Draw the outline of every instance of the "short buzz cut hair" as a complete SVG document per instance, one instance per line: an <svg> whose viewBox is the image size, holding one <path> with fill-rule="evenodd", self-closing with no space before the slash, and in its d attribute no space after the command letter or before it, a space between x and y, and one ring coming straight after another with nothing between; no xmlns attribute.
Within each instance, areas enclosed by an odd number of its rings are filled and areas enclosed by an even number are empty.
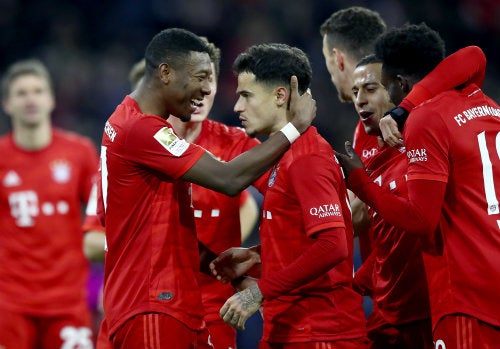
<svg viewBox="0 0 500 349"><path fill-rule="evenodd" d="M3 76L1 85L2 91L2 97L4 101L9 95L10 86L13 80L20 76L27 75L33 75L42 78L46 80L49 86L51 93L53 93L53 86L52 79L47 68L40 60L36 59L27 59L18 61L10 65L6 70Z"/></svg>
<svg viewBox="0 0 500 349"><path fill-rule="evenodd" d="M237 57L233 64L233 70L236 75L247 72L254 74L257 82L261 82L270 86L278 84L282 84L289 87L290 85L290 79L292 75L297 76L299 93L304 93L310 86L312 78L312 69L308 57L303 51L296 47L278 43L270 43L251 46Z"/></svg>
<svg viewBox="0 0 500 349"><path fill-rule="evenodd" d="M209 49L209 53L210 59L214 66L214 72L213 72L215 77L218 78L220 71L221 51L214 43L210 42L207 38L202 36L201 39L205 41Z"/></svg>
<svg viewBox="0 0 500 349"><path fill-rule="evenodd" d="M374 54L371 54L364 57L360 60L357 63L355 67L356 68L370 64L382 63L382 60Z"/></svg>
<svg viewBox="0 0 500 349"><path fill-rule="evenodd" d="M439 33L429 27L424 23L419 24L406 24L401 27L391 29L381 36L377 41L375 47L375 53L382 61L384 71L390 75L404 74L420 80L438 65L445 58L445 44Z"/></svg>
<svg viewBox="0 0 500 349"><path fill-rule="evenodd" d="M334 12L320 27L320 32L322 36L327 36L327 40L328 48L338 47L346 52L350 57L356 61L373 52L375 40L386 30L386 25L379 13L367 8L358 6L354 6Z"/></svg>
<svg viewBox="0 0 500 349"><path fill-rule="evenodd" d="M185 60L188 55L192 52L204 52L208 54L210 53L207 43L197 35L185 29L179 28L169 28L162 31L155 35L149 43L146 49L145 54L146 70L145 75L148 76L162 63L166 63L175 68L179 67Z"/></svg>

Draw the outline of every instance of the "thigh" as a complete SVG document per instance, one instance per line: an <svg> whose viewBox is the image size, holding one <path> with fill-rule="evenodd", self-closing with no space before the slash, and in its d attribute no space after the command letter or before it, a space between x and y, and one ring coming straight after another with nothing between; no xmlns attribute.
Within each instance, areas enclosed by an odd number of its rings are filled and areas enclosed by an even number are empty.
<svg viewBox="0 0 500 349"><path fill-rule="evenodd" d="M461 314L454 314L443 317L437 324L433 334L435 349L452 349L456 348L467 349L475 349L479 348L486 349L497 349L500 342L500 328L492 326L481 321L476 318Z"/></svg>
<svg viewBox="0 0 500 349"><path fill-rule="evenodd" d="M225 349L236 348L236 330L222 320L218 321L214 321L207 323L207 327L210 335L210 341L215 349Z"/></svg>
<svg viewBox="0 0 500 349"><path fill-rule="evenodd" d="M90 314L85 312L85 308L79 311L75 311L64 315L60 315L56 317L42 318L39 321L39 326L41 329L40 343L42 348L47 349L73 348L82 349L94 349L93 335L92 326L90 318Z"/></svg>
<svg viewBox="0 0 500 349"><path fill-rule="evenodd" d="M133 317L126 321L124 325L117 330L112 339L114 349L148 349L152 348L157 349L177 349L196 348L198 333L171 316L164 314L152 313L140 314Z"/></svg>
<svg viewBox="0 0 500 349"><path fill-rule="evenodd" d="M11 349L31 349L35 347L38 331L35 319L21 314L2 309L0 309L1 316L0 317L0 348Z"/></svg>

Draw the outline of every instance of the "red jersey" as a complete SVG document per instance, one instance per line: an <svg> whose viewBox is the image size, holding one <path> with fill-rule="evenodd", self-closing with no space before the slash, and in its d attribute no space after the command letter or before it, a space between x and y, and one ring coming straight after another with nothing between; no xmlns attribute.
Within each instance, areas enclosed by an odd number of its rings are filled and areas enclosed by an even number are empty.
<svg viewBox="0 0 500 349"><path fill-rule="evenodd" d="M375 136L368 135L361 120L357 124L353 136L353 148L364 164L370 159L375 156L379 149L377 137ZM373 232L372 226L370 226L367 232L358 236L361 259L363 262L367 260L372 250Z"/></svg>
<svg viewBox="0 0 500 349"><path fill-rule="evenodd" d="M104 308L111 336L127 319L137 314L155 312L169 314L193 329L202 328L203 311L197 278L199 271L199 255L188 183L178 179L205 153L203 149L178 138L167 121L157 116L143 114L135 101L128 95L106 122L101 149L101 165L98 192L98 214L106 229L107 251L105 265L104 288Z"/></svg>
<svg viewBox="0 0 500 349"><path fill-rule="evenodd" d="M271 300L264 300L263 308L264 326L262 340L270 342L302 342L343 340L355 338L365 335L365 322L361 296L352 289L353 265L352 257L353 249L353 240L351 216L344 179L331 147L318 133L315 127L310 127L299 139L294 142L278 163L269 173L267 182L259 181L259 189L264 195L260 228L262 268L262 280L289 265L315 242L314 235L322 230L341 227L345 229L348 246L348 257L320 277L283 295Z"/></svg>
<svg viewBox="0 0 500 349"><path fill-rule="evenodd" d="M434 326L444 314L463 313L500 327L500 303L497 298L500 285L500 213L499 209L500 179L499 141L500 137L500 107L472 83L460 91L452 90L441 94L413 110L405 125L404 136L408 159L408 181L417 180L437 181L446 183L446 190L437 233L442 240L437 242L439 255L425 256Z"/></svg>
<svg viewBox="0 0 500 349"><path fill-rule="evenodd" d="M387 322L394 325L404 324L413 321L425 319L430 319L430 306L420 237L396 228L387 222L369 206L368 209L372 220L373 242L375 254L372 271L373 290L372 297L378 313ZM375 183L401 197L407 197L406 175L407 165L405 147L397 148L386 146L378 149L376 154L365 162L367 172Z"/></svg>
<svg viewBox="0 0 500 349"><path fill-rule="evenodd" d="M378 140L376 136L368 135L365 130L365 129L361 120L357 124L353 136L353 148L364 164L366 161L377 153L379 148L378 144Z"/></svg>
<svg viewBox="0 0 500 349"><path fill-rule="evenodd" d="M82 244L81 223L82 206L87 202L98 164L95 146L90 139L73 133L53 128L51 143L45 148L35 151L28 151L21 149L14 144L12 133L0 138L0 151L3 155L0 160L0 258L2 262L0 268L0 308L37 316L54 316L86 305L86 285L88 273L88 264L83 254Z"/></svg>
<svg viewBox="0 0 500 349"><path fill-rule="evenodd" d="M241 232L239 211L241 196L248 195L243 192L239 195L232 197L192 183L192 202L198 239L211 250L218 254L233 246L241 246ZM228 126L214 120L204 119L201 132L194 143L206 149L219 160L229 161L247 150L260 143L257 139L248 137L242 128ZM203 305L207 314L204 320L211 321L220 319L219 310L227 299L235 293L232 286L222 283L213 277L200 273L200 284L202 288Z"/></svg>

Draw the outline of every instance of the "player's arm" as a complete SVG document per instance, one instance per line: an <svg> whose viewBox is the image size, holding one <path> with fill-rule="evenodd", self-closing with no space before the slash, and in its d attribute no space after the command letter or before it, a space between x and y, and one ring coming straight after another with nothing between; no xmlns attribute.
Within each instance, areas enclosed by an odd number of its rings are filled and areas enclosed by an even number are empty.
<svg viewBox="0 0 500 349"><path fill-rule="evenodd" d="M187 181L192 182L228 195L236 195L258 178L277 161L295 139L309 127L316 113L316 103L309 92L299 96L297 79L294 75L291 80L290 107L288 114L289 123L278 132L271 136L264 142L256 146L228 162L219 162L206 152L181 178Z"/></svg>
<svg viewBox="0 0 500 349"><path fill-rule="evenodd" d="M366 204L359 199L356 195L349 190L348 192L349 196L349 200L351 208L352 214L352 220L354 236L358 236L368 234L368 231L371 224L371 219L367 209Z"/></svg>
<svg viewBox="0 0 500 349"><path fill-rule="evenodd" d="M105 251L105 234L104 229L93 229L85 231L83 242L84 253L87 259L91 261L104 261Z"/></svg>
<svg viewBox="0 0 500 349"><path fill-rule="evenodd" d="M377 252L375 247L375 249L373 249L368 257L356 271L354 275L353 284L353 289L357 292L364 296L372 296L373 290L373 270Z"/></svg>
<svg viewBox="0 0 500 349"><path fill-rule="evenodd" d="M366 172L360 159L354 152L350 142L346 142L346 154L336 152L336 155L344 170L349 188L380 215L390 224L396 227L406 231L423 235L428 235L434 232L438 225L441 213L446 187L446 183L441 181L424 179L413 179L407 181L408 194L407 198L397 196L386 188L383 188L373 182Z"/></svg>
<svg viewBox="0 0 500 349"><path fill-rule="evenodd" d="M211 261L210 266L213 275L219 280L224 283L231 283L236 279L242 277L247 273L260 278L261 265L260 250L260 244L249 248L235 247L229 248Z"/></svg>
<svg viewBox="0 0 500 349"><path fill-rule="evenodd" d="M384 141L393 146L398 146L402 144L400 131L402 130L407 117L413 108L418 105L442 92L455 88L463 84L473 83L481 87L484 80L486 65L486 58L483 51L478 46L467 46L448 56L435 67L429 74L416 84L415 84L410 92L399 105L387 112L386 116L380 120L380 128Z"/></svg>
<svg viewBox="0 0 500 349"><path fill-rule="evenodd" d="M241 195L241 201L239 209L240 222L241 232L241 241L243 242L247 240L253 231L258 219L259 213L259 208L255 199L248 189L243 191Z"/></svg>
<svg viewBox="0 0 500 349"><path fill-rule="evenodd" d="M348 256L346 233L344 228L335 228L322 231L318 233L313 244L307 249L294 261L285 268L257 281L257 283L239 292L228 299L221 309L220 314L223 319L237 329L244 329L244 325L247 319L259 309L264 299L269 300L283 295L300 286L308 283L319 277L325 273Z"/></svg>

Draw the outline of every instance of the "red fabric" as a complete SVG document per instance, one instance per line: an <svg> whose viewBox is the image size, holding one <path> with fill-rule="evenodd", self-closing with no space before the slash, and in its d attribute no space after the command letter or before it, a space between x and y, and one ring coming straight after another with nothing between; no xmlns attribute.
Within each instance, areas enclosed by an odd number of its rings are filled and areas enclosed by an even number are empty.
<svg viewBox="0 0 500 349"><path fill-rule="evenodd" d="M245 190L239 195L231 197L192 183L192 202L198 239L209 249L218 254L231 247L241 246L241 233L239 210L243 197L248 198L249 193ZM248 137L242 128L231 127L216 121L205 119L203 123L201 132L194 143L206 149L217 158L224 161L229 161L247 150L260 143L257 139ZM219 310L228 298L235 292L231 285L223 284L214 278L204 274L200 274L199 279L202 290L202 301L206 313L205 322L220 321ZM214 334L211 335L214 342L218 340ZM233 330L226 335L231 338ZM230 330L230 325L224 327Z"/></svg>
<svg viewBox="0 0 500 349"><path fill-rule="evenodd" d="M160 117L142 114L136 102L127 96L106 123L102 144L100 180L98 191L98 207L106 208L105 219L107 248L104 287L104 308L111 336L128 319L139 313L167 313L194 330L201 328L204 313L197 278L199 271L198 245L188 183L176 179L187 171L205 152L202 148L178 139L167 122Z"/></svg>
<svg viewBox="0 0 500 349"><path fill-rule="evenodd" d="M372 222L374 241L374 250L376 254L372 268L373 272L373 292L372 297L377 306L379 313L390 324L402 324L418 320L430 318L430 310L425 271L422 253L422 246L421 239L416 235L397 228L386 222L382 215L378 214L372 208L368 207ZM381 187L400 197L407 197L407 183L406 179L407 161L404 147L396 148L386 146L381 148L376 155L369 159L366 163L367 172L372 180Z"/></svg>
<svg viewBox="0 0 500 349"><path fill-rule="evenodd" d="M349 256L313 280L301 285L274 299L263 299L264 319L263 340L274 342L299 342L333 340L363 336L365 332L364 314L361 305L362 297L351 288L353 268L353 239L351 219L344 179L331 147L318 133L315 127L310 127L290 148L270 172L267 178L266 190L263 202L260 230L261 245L262 275L261 283L265 284L277 272L284 270L291 265L316 242L323 231L344 231Z"/></svg>
<svg viewBox="0 0 500 349"><path fill-rule="evenodd" d="M491 326L475 318L459 314L454 314L446 316L440 320L435 329L433 336L436 349L456 348L465 349L487 348L488 349L498 348L500 341L500 327Z"/></svg>
<svg viewBox="0 0 500 349"><path fill-rule="evenodd" d="M148 348L160 349L183 348L198 348L198 331L192 330L184 324L176 319L165 314L139 314L127 320L118 330L113 339L113 349Z"/></svg>
<svg viewBox="0 0 500 349"><path fill-rule="evenodd" d="M467 46L448 56L441 62L424 78L416 84L415 84L410 92L399 105L408 111L410 111L415 107L442 92L453 89L460 85L473 83L481 87L484 80L486 65L486 58L482 50L476 46Z"/></svg>
<svg viewBox="0 0 500 349"><path fill-rule="evenodd" d="M259 280L259 287L263 295L266 300L271 300L289 292L300 286L308 283L319 277L344 259L348 255L345 229L340 228L330 230L326 230L318 233L316 241L293 262L283 269L270 275L267 278Z"/></svg>
<svg viewBox="0 0 500 349"><path fill-rule="evenodd" d="M371 183L362 170L353 171L348 180L357 195L364 193L363 198L390 223L410 232L425 234L434 239L435 255L424 255L430 293L432 315L434 327L444 315L459 313L467 314L495 326L500 326L500 303L496 301L500 277L500 254L496 253L500 250L498 195L500 191L500 161L496 144L500 127L500 107L473 84L460 91L453 90L441 94L429 102L421 105L413 110L408 120L403 134L408 160L408 199L399 198Z"/></svg>
<svg viewBox="0 0 500 349"><path fill-rule="evenodd" d="M73 307L63 314L52 317L35 317L29 314L23 314L2 309L0 320L0 342L3 348L30 349L35 348L55 348L74 347L78 345L84 348L93 348L90 314L85 303L77 307Z"/></svg>
<svg viewBox="0 0 500 349"><path fill-rule="evenodd" d="M97 168L98 159L95 147L90 139L65 131L54 129L51 143L43 149L30 152L19 148L15 145L11 133L0 138L0 181L0 257L2 262L0 269L0 310L10 310L35 316L55 316L62 315L86 304L86 285L88 274L88 264L82 250L81 216L82 208L88 199Z"/></svg>

